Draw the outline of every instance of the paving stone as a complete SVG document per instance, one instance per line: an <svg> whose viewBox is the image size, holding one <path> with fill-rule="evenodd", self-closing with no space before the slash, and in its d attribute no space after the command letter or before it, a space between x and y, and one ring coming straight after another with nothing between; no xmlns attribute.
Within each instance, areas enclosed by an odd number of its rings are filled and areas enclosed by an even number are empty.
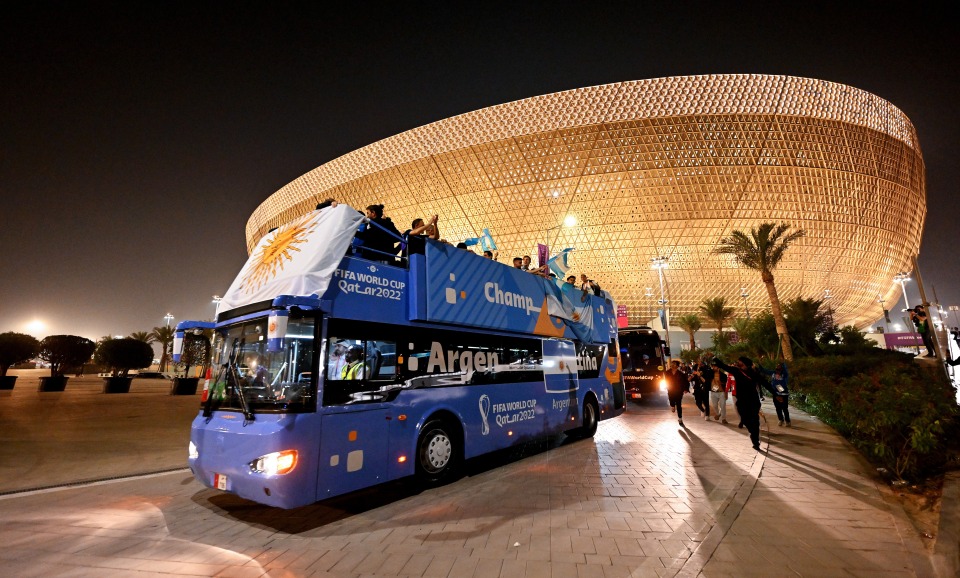
<svg viewBox="0 0 960 578"><path fill-rule="evenodd" d="M911 547L900 534L894 513L878 490L870 472L834 432L797 412L796 429L776 433L767 454L755 453L741 430L693 419L686 430L676 429L675 416L657 405L631 406L628 414L601 424L595 439L562 444L547 451L531 449L524 458L476 472L448 486L414 493L380 488L290 511L267 508L199 486L185 473L38 494L0 496L0 559L5 575L123 575L124 571L235 576L414 576L574 576L581 578L636 576L928 576L911 565ZM398 492L396 499L370 499L382 491ZM140 412L149 400L135 400Z"/></svg>

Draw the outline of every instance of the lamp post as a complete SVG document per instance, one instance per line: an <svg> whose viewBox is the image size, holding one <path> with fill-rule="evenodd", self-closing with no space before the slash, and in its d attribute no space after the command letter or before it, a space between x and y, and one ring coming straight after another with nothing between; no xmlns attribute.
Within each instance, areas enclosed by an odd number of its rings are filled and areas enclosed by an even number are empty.
<svg viewBox="0 0 960 578"><path fill-rule="evenodd" d="M578 222L576 216L571 214L567 214L564 218L562 223L553 227L546 229L548 245L548 249L550 245L550 231L556 230L558 231L557 236L554 237L553 241L556 242L556 239L559 235L559 229L566 227L567 228L576 226Z"/></svg>
<svg viewBox="0 0 960 578"><path fill-rule="evenodd" d="M652 297L654 296L652 292L652 288L648 287L646 289L645 297L647 298L648 308L648 316L652 318Z"/></svg>
<svg viewBox="0 0 960 578"><path fill-rule="evenodd" d="M164 319L166 323L166 327L169 327L170 323L174 318L173 314L167 313L164 317Z"/></svg>
<svg viewBox="0 0 960 578"><path fill-rule="evenodd" d="M907 272L898 272L894 277L894 281L899 283L901 287L904 303L904 308L909 309L910 307L905 289L905 282L912 280Z"/></svg>
<svg viewBox="0 0 960 578"><path fill-rule="evenodd" d="M667 304L668 302L665 296L664 287L664 275L663 270L668 267L668 257L664 256L659 256L651 258L651 269L657 269L660 287L660 292L661 296L659 303L663 312L662 319L666 336L666 343L668 348L670 348L669 315Z"/></svg>
<svg viewBox="0 0 960 578"><path fill-rule="evenodd" d="M744 303L745 313L748 320L750 319L750 314L747 303L747 299L749 295L746 291L746 287L742 287L740 296L742 297Z"/></svg>
<svg viewBox="0 0 960 578"><path fill-rule="evenodd" d="M884 309L884 305L885 301L879 293L877 296L877 301L880 305L881 309L881 315L884 320L885 333L889 331L889 327L886 321L886 310Z"/></svg>

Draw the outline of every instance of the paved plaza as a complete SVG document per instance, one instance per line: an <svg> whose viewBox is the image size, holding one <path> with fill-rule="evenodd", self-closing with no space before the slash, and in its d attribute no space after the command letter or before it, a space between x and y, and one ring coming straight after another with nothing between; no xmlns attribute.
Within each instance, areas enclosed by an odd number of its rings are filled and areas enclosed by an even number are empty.
<svg viewBox="0 0 960 578"><path fill-rule="evenodd" d="M664 403L631 404L623 417L601 423L595 439L572 442L560 437L469 462L465 477L444 487L421 491L407 483L390 484L294 510L269 508L200 486L185 467L189 424L199 405L199 397L166 396L169 381L136 380L130 394L103 395L95 378L72 379L64 393L37 393L35 379L25 376L14 391L0 394L0 562L5 576L384 576L515 577L736 576L885 577L944 576L954 567L929 554L920 535L886 487L873 478L873 469L834 431L795 409L792 429L777 426L772 407L765 403L761 453L753 451L745 430L701 419L689 396L685 398L685 430ZM41 488L95 478L95 483ZM957 540L951 525L939 537ZM105 478L160 471L138 477ZM945 555L956 557L956 543Z"/></svg>

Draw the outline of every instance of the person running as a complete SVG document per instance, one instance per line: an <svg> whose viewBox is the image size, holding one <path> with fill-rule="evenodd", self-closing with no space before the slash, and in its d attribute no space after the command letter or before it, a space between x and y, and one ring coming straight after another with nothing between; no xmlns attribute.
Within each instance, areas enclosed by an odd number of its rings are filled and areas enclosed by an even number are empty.
<svg viewBox="0 0 960 578"><path fill-rule="evenodd" d="M760 378L753 369L753 361L745 356L738 358L734 366L730 366L715 358L713 364L735 378L737 394L736 403L736 408L740 416L741 421L748 431L754 449L760 452L760 407L759 388Z"/></svg>
<svg viewBox="0 0 960 578"><path fill-rule="evenodd" d="M687 375L680 371L680 360L672 360L669 368L664 374L664 379L666 380L668 397L672 412L677 412L678 422L681 427L684 427L682 416L682 398L688 387Z"/></svg>

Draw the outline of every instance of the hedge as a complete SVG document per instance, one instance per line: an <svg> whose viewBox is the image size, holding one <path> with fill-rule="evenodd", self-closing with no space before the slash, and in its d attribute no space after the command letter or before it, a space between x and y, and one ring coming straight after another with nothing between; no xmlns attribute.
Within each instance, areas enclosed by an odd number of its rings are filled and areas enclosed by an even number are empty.
<svg viewBox="0 0 960 578"><path fill-rule="evenodd" d="M907 355L879 350L871 352L861 350L854 354L799 359L790 369L791 401L799 408L814 415L838 431L876 465L886 468L899 479L922 479L942 471L958 446L958 408L955 390L940 367L920 364Z"/></svg>

